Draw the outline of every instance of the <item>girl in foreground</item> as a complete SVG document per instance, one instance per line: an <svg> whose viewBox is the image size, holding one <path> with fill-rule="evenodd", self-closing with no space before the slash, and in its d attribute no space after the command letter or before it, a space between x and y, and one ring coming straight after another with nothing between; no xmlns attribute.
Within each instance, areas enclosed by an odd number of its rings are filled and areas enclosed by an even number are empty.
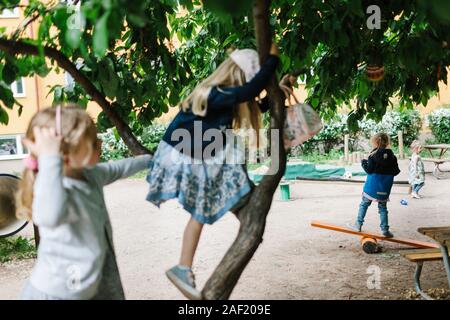
<svg viewBox="0 0 450 320"><path fill-rule="evenodd" d="M151 156L142 156L109 163L98 163L100 155L101 145L94 123L86 112L76 106L58 107L39 111L32 119L29 125L24 142L30 153L16 199L18 217L30 220L39 227L40 239L36 263L31 276L22 293L21 299L46 300L69 299L124 299L124 294L117 266L112 239L112 231L103 193L103 187L119 179L127 177L147 168Z"/></svg>

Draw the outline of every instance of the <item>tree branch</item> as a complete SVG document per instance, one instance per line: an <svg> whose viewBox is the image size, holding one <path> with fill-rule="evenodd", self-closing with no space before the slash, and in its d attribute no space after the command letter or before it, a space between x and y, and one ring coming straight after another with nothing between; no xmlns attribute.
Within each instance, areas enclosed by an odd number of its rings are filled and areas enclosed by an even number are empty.
<svg viewBox="0 0 450 320"><path fill-rule="evenodd" d="M113 108L110 102L107 101L105 97L83 73L63 54L55 48L44 46L43 51L45 56L54 60L57 62L58 66L65 70L73 77L75 81L81 85L87 94L91 96L94 101L99 105L117 129L120 135L126 144L135 155L149 153L149 152L136 138L127 124ZM16 55L20 54L27 55L38 55L40 54L38 46L20 41L14 41L2 38L0 38L0 50L4 51L12 55Z"/></svg>
<svg viewBox="0 0 450 320"><path fill-rule="evenodd" d="M262 241L266 222L266 218L271 206L273 195L286 168L286 154L283 143L283 134L282 130L285 116L284 98L274 75L267 89L271 108L271 128L275 133L279 133L275 141L271 143L278 146L278 151L272 154L271 170L274 174L265 176L259 186L255 188L251 195L249 202L236 214L240 222L240 227L237 237L207 282L202 292L204 299L228 299L231 294L241 275ZM267 58L272 41L272 35L269 24L270 8L270 0L255 0L253 10L256 39L261 61Z"/></svg>

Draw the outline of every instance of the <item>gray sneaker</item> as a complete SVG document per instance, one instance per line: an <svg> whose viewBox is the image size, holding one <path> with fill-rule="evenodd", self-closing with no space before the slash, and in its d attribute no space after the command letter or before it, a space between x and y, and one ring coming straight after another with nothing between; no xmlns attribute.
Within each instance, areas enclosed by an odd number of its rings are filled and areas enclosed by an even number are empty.
<svg viewBox="0 0 450 320"><path fill-rule="evenodd" d="M195 278L194 274L190 268L177 265L165 272L168 278L183 294L186 298L193 300L201 300L202 296L201 292L196 289Z"/></svg>
<svg viewBox="0 0 450 320"><path fill-rule="evenodd" d="M395 235L388 230L384 230L386 231L382 231L382 235L387 238L393 238L394 236Z"/></svg>
<svg viewBox="0 0 450 320"><path fill-rule="evenodd" d="M363 226L357 223L353 223L355 224L347 224L347 227L352 230L357 232L361 232L362 227Z"/></svg>

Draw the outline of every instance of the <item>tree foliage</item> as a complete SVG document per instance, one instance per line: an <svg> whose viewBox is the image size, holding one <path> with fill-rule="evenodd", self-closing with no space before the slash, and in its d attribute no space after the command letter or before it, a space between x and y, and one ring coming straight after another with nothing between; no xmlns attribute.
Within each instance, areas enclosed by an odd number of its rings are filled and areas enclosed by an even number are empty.
<svg viewBox="0 0 450 320"><path fill-rule="evenodd" d="M203 7L201 1L149 0L93 0L80 2L79 8L55 1L45 5L42 1L31 0L25 10L28 19L40 22L36 39L31 39L20 29L8 36L3 29L2 38L34 45L40 50L38 55L14 55L0 50L0 97L3 107L12 109L15 104L22 108L9 89L9 84L19 77L37 75L44 76L57 65L44 59L44 46L54 48L66 56L109 102L114 113L135 130L139 130L184 98L200 79L205 78L225 57L229 47L255 47L253 23L250 12L251 1L222 1L206 0ZM339 106L358 101L349 118L350 125L355 126L366 114L379 121L386 111L391 97L398 97L402 105L412 108L416 104L426 104L429 98L437 92L439 80L446 81L450 56L449 45L450 9L447 1L441 0L431 2L422 0L375 1L357 0L325 1L318 0L277 0L272 2L270 20L282 53L282 73L298 70L309 92L308 101L325 116L331 117ZM74 87L55 86L52 90L55 102L71 100L84 105L92 98L83 86L77 83ZM381 8L381 29L370 30L366 24L368 15L365 8L374 4ZM385 69L385 79L376 83L370 82L364 72L367 63L382 64ZM100 127L104 129L115 125L110 116L102 111L98 120ZM0 8L11 8L19 4L18 0L0 0ZM7 113L0 109L0 122L7 123Z"/></svg>

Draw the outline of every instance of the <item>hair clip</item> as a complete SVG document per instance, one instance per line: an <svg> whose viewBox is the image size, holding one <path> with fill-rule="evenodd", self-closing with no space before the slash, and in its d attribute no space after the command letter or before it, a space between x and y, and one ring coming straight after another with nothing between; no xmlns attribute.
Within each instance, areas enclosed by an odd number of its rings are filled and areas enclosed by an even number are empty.
<svg viewBox="0 0 450 320"><path fill-rule="evenodd" d="M24 162L25 167L34 172L38 172L38 163L37 159L36 159L30 155L23 160Z"/></svg>

